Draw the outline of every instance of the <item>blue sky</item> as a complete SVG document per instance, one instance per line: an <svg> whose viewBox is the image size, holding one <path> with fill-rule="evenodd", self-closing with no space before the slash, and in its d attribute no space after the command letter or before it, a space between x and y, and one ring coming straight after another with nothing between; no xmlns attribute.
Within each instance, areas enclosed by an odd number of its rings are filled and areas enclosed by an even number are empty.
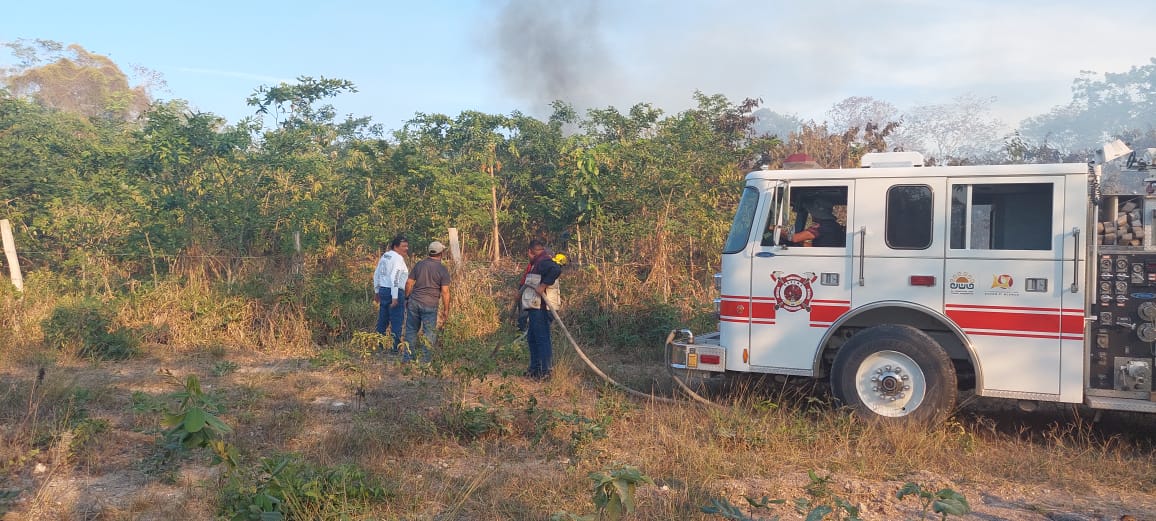
<svg viewBox="0 0 1156 521"><path fill-rule="evenodd" d="M1156 57L1156 49L1141 24L1156 20L1156 1L1128 0L1098 4L1083 1L983 0L948 2L934 0L810 1L731 0L503 1L470 0L297 2L293 1L101 2L63 0L56 2L8 2L0 19L0 41L39 38L79 44L91 52L109 56L127 72L136 65L160 72L168 86L154 95L188 100L197 109L222 115L232 123L253 112L243 101L257 88L304 76L341 78L353 81L360 91L332 101L340 113L368 117L392 130L418 112L456 114L466 109L505 114L515 110L543 116L550 99L561 97L582 108L650 102L671 113L690 107L694 90L722 94L734 101L756 96L774 111L821 120L832 105L849 96L873 96L904 109L913 105L945 103L962 94L996 97L995 115L1011 124L1069 101L1072 80L1083 70L1122 72ZM0 66L12 65L12 57L0 54Z"/></svg>

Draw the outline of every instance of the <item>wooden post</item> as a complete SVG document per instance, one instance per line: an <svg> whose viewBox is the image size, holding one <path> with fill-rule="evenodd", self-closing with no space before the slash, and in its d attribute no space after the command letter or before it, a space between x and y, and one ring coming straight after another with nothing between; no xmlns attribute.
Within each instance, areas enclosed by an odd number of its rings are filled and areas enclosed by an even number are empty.
<svg viewBox="0 0 1156 521"><path fill-rule="evenodd" d="M3 247L9 266L9 270L12 283L19 291L23 292L23 280L16 251L14 240L11 229L10 221L7 218L0 221L0 239L3 243Z"/></svg>
<svg viewBox="0 0 1156 521"><path fill-rule="evenodd" d="M459 270L464 266L464 261L459 240L458 229L456 228L449 228L448 233L450 245L449 245L451 256L454 262L454 267L455 271Z"/></svg>
<svg viewBox="0 0 1156 521"><path fill-rule="evenodd" d="M294 245L295 253L293 259L293 263L292 270L295 275L301 275L303 272L303 261L301 243L300 230L294 231Z"/></svg>
<svg viewBox="0 0 1156 521"><path fill-rule="evenodd" d="M145 235L146 243L148 247L150 253L150 257L152 269L152 275L154 282L154 289L159 285L156 264L156 258L155 254L148 232L146 232Z"/></svg>

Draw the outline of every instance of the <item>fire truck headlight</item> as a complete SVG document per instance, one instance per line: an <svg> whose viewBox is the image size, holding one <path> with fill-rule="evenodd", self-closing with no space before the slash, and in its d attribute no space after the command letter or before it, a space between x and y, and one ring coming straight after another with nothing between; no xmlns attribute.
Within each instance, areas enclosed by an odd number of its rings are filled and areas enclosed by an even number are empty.
<svg viewBox="0 0 1156 521"><path fill-rule="evenodd" d="M721 291L722 279L722 273L715 273L713 276L714 289Z"/></svg>

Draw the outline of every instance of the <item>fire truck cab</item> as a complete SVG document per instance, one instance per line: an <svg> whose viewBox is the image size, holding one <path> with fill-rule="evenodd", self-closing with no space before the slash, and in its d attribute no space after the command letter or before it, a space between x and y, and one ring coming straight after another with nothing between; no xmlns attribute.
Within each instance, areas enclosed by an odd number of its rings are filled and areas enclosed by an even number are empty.
<svg viewBox="0 0 1156 521"><path fill-rule="evenodd" d="M683 329L668 346L669 364L685 376L706 377L740 373L764 373L829 379L835 398L866 417L936 420L953 410L960 390L973 390L978 396L1085 404L1094 408L1156 412L1151 382L1156 338L1156 249L1151 228L1156 214L1156 179L1149 179L1150 153L1100 158L1092 163L925 167L919 154L866 154L859 169L804 168L750 172L722 253L721 273L716 275L719 330L702 336Z"/></svg>

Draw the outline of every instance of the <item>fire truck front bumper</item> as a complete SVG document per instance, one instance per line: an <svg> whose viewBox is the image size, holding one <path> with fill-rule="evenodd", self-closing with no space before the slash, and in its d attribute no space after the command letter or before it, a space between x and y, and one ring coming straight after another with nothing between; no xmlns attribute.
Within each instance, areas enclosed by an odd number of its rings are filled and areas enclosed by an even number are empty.
<svg viewBox="0 0 1156 521"><path fill-rule="evenodd" d="M687 377L705 378L724 374L726 365L726 354L725 349L719 345L719 333L715 332L697 336L687 329L673 331L668 338L666 348L667 362L672 369Z"/></svg>

